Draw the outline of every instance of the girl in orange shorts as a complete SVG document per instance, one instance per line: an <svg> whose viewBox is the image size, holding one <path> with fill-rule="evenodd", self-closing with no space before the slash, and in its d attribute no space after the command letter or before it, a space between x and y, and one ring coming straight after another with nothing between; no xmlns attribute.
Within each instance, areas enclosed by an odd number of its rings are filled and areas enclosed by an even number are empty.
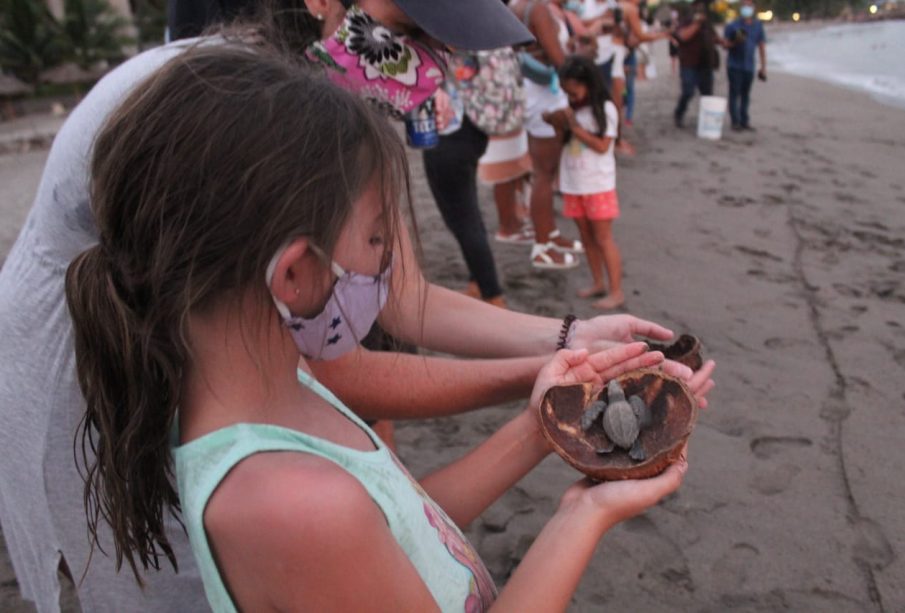
<svg viewBox="0 0 905 613"><path fill-rule="evenodd" d="M579 297L600 297L593 305L602 309L614 309L623 305L621 256L612 234L612 222L619 216L614 148L618 127L618 112L603 82L599 72L591 61L581 56L570 56L564 63L559 72L561 85L569 100L570 107L547 115L545 119L563 133L566 143L561 155L559 180L564 199L564 215L575 219L580 232L592 278L592 285L578 291ZM604 267L607 275L608 285L603 280Z"/></svg>

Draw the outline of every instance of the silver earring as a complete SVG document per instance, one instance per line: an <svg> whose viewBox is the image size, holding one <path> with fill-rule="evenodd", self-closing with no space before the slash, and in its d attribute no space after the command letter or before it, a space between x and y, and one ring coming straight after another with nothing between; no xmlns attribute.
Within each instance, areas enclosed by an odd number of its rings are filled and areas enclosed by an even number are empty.
<svg viewBox="0 0 905 613"><path fill-rule="evenodd" d="M322 14L318 14L317 13L316 18L318 21L323 21L324 17Z"/></svg>

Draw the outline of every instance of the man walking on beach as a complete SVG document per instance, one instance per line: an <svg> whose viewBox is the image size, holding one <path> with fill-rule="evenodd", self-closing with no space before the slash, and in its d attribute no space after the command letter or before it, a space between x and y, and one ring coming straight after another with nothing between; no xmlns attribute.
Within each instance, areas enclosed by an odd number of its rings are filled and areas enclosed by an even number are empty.
<svg viewBox="0 0 905 613"><path fill-rule="evenodd" d="M718 64L718 53L715 45L721 41L707 17L707 6L705 0L696 0L691 7L691 11L680 19L675 35L679 47L678 51L680 68L681 92L674 114L675 125L681 128L687 107L696 90L703 96L713 95L714 70Z"/></svg>
<svg viewBox="0 0 905 613"><path fill-rule="evenodd" d="M754 0L743 0L739 10L740 17L726 26L724 34L729 49L727 61L727 68L729 87L729 109L733 130L753 130L749 122L749 110L750 93L755 73L755 49L759 50L760 70L756 73L761 80L766 80L766 53L765 49L766 39L762 23L755 16Z"/></svg>

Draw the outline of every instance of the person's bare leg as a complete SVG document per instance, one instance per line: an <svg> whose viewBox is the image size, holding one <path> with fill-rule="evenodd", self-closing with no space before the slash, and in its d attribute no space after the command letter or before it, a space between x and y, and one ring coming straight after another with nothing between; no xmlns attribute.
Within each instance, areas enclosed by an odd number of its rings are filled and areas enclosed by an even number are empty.
<svg viewBox="0 0 905 613"><path fill-rule="evenodd" d="M509 181L495 184L493 189L495 202L498 214L499 222L499 233L506 235L511 235L520 232L522 228L522 222L519 218L516 212L516 192L523 178L520 177Z"/></svg>
<svg viewBox="0 0 905 613"><path fill-rule="evenodd" d="M622 277L621 255L612 235L612 220L602 220L591 222L592 227L596 242L603 254L603 261L608 277L609 292L606 297L593 303L594 307L602 309L613 309L622 305L625 299L621 285Z"/></svg>
<svg viewBox="0 0 905 613"><path fill-rule="evenodd" d="M549 239L549 235L555 228L555 224L553 208L553 185L562 147L561 141L556 137L540 138L529 135L529 151L534 168L534 172L530 203L530 212L535 231L535 240L539 243L546 243Z"/></svg>
<svg viewBox="0 0 905 613"><path fill-rule="evenodd" d="M603 256L602 252L598 246L591 227L591 222L585 218L575 219L581 239L584 245L586 258L591 275L592 281L592 286L579 289L576 293L578 297L583 298L598 297L603 296L606 292L606 287L603 281Z"/></svg>

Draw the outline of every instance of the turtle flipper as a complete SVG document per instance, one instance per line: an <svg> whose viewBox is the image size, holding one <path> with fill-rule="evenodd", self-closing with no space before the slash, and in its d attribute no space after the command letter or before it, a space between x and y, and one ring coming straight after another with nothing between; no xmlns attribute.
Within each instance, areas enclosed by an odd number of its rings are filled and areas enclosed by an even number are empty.
<svg viewBox="0 0 905 613"><path fill-rule="evenodd" d="M596 448L595 451L598 454L603 455L611 453L615 447L614 443L608 440L602 445Z"/></svg>
<svg viewBox="0 0 905 613"><path fill-rule="evenodd" d="M582 415L580 424L583 431L587 431L598 417L601 415L606 406L603 402L599 401L591 403L591 404Z"/></svg>
<svg viewBox="0 0 905 613"><path fill-rule="evenodd" d="M646 453L642 447L640 437L634 441L634 443L628 454L631 459L635 461L642 461L646 459Z"/></svg>
<svg viewBox="0 0 905 613"><path fill-rule="evenodd" d="M651 424L652 418L651 411L641 397L637 395L632 395L628 400L638 421L639 427L642 430Z"/></svg>

